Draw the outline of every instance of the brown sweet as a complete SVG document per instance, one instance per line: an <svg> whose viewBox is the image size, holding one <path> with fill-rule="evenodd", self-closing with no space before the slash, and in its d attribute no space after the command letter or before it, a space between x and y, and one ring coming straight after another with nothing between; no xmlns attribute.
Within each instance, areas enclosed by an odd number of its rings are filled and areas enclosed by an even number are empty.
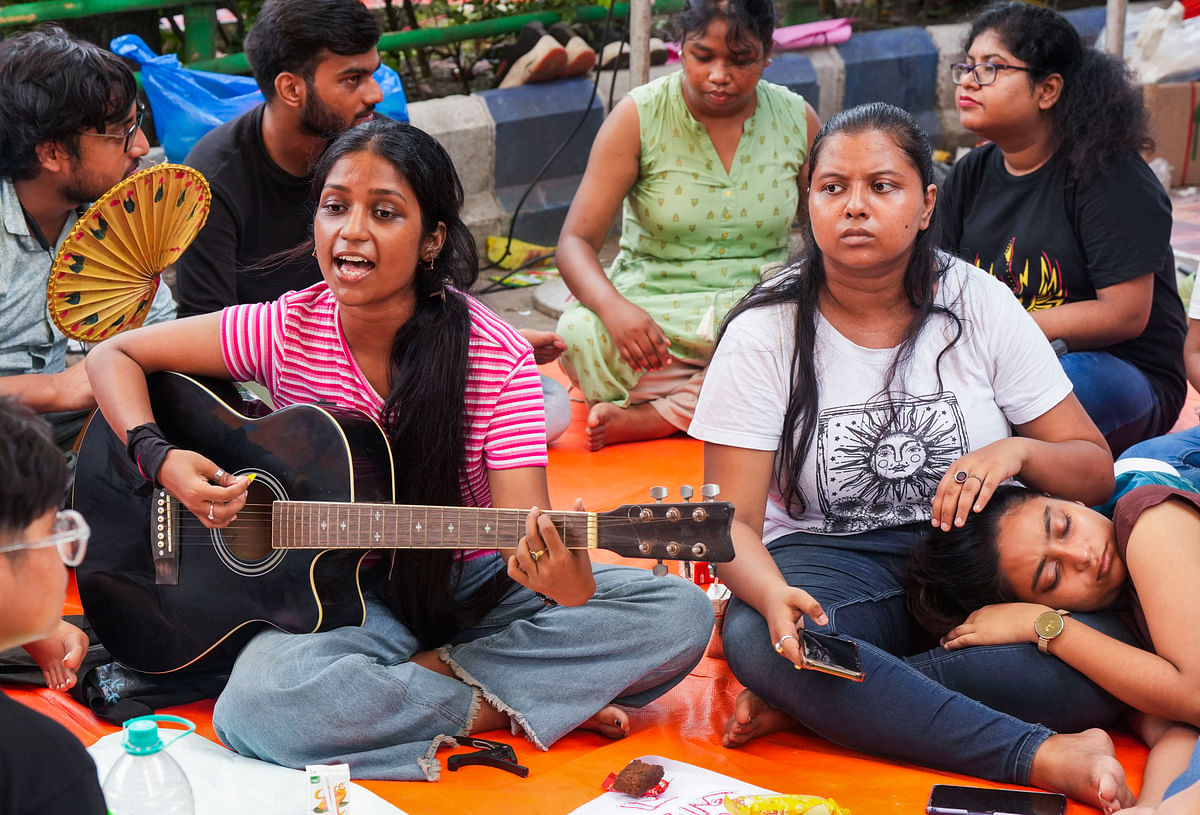
<svg viewBox="0 0 1200 815"><path fill-rule="evenodd" d="M641 796L656 786L662 779L664 775L664 768L660 765L648 763L635 759L622 769L613 782L612 790L635 796Z"/></svg>

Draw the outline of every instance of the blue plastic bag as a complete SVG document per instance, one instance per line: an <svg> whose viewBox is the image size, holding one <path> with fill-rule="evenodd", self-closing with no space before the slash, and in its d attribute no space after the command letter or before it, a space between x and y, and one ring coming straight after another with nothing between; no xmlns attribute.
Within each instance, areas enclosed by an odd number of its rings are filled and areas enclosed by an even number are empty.
<svg viewBox="0 0 1200 815"><path fill-rule="evenodd" d="M195 143L212 128L232 119L263 101L263 97L252 77L225 74L188 69L181 65L175 55L156 55L138 35L128 34L114 38L109 45L113 52L133 60L140 65L143 87L153 112L155 129L169 161L182 162ZM400 77L392 68L381 64L373 75L385 96L375 111L399 121L408 122L406 99Z"/></svg>

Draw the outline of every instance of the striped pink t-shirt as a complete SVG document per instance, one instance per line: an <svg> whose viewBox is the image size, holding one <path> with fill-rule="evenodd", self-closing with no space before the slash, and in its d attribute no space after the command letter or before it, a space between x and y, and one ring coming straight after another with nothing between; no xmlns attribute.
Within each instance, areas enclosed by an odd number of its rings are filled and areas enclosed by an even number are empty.
<svg viewBox="0 0 1200 815"><path fill-rule="evenodd" d="M325 400L340 407L355 409L379 421L385 400L372 387L351 354L341 330L336 299L323 282L303 290L286 294L275 302L230 306L221 313L222 350L227 368L234 379L260 382L270 391L276 408ZM464 506L491 506L491 497L486 470L547 465L544 409L539 377L529 343L510 325L469 295L464 295L470 312L469 369L466 388L467 438L461 486Z"/></svg>

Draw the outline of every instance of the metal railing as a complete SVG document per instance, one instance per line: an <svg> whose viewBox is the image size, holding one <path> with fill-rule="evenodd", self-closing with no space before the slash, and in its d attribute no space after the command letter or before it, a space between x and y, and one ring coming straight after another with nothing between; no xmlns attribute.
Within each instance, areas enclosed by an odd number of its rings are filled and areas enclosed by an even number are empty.
<svg viewBox="0 0 1200 815"><path fill-rule="evenodd" d="M448 26L434 26L384 34L378 46L381 51L416 49L518 32L526 24L534 21L549 25L563 18L556 12L546 11L521 14ZM181 8L156 0L40 0L0 7L0 30L14 26L119 12L156 10L161 12ZM216 9L224 4L215 0L183 4L185 41L180 60L191 68L226 73L246 73L250 70L244 54L238 53L215 58ZM609 9L599 6L583 6L575 9L574 22L599 22L605 19ZM654 13L671 13L681 10L683 0L654 0ZM629 3L614 3L613 18L625 19L629 13Z"/></svg>

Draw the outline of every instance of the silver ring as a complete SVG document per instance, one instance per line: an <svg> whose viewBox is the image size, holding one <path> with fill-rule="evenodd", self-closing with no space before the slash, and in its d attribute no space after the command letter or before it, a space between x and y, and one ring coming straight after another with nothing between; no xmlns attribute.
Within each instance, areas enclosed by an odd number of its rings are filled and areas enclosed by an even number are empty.
<svg viewBox="0 0 1200 815"><path fill-rule="evenodd" d="M225 470L218 468L213 477L213 480L219 482L225 474Z"/></svg>
<svg viewBox="0 0 1200 815"><path fill-rule="evenodd" d="M955 474L954 479L959 484L965 483L969 476L965 471L960 470Z"/></svg>
<svg viewBox="0 0 1200 815"><path fill-rule="evenodd" d="M782 653L784 641L788 639L798 640L797 637L791 634L786 634L781 637L778 641L774 643L774 648L778 653Z"/></svg>
<svg viewBox="0 0 1200 815"><path fill-rule="evenodd" d="M541 550L533 551L530 552L530 556L534 563L536 564L542 556L546 555L546 548Z"/></svg>
<svg viewBox="0 0 1200 815"><path fill-rule="evenodd" d="M215 502L210 500L210 509L208 515L208 520L215 520L214 516Z"/></svg>
<svg viewBox="0 0 1200 815"><path fill-rule="evenodd" d="M982 487L984 483L983 478L977 475L973 474L969 474L967 479L973 478L979 481Z"/></svg>

